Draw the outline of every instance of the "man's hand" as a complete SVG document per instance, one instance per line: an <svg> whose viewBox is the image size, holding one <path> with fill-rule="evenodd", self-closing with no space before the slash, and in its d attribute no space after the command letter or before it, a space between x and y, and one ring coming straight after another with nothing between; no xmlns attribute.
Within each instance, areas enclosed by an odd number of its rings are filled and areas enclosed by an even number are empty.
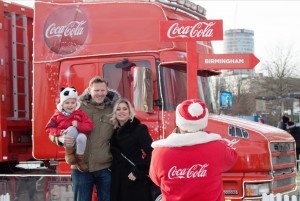
<svg viewBox="0 0 300 201"><path fill-rule="evenodd" d="M63 135L59 137L59 141L65 145L66 146L73 146L75 141L75 138L70 136L64 135Z"/></svg>

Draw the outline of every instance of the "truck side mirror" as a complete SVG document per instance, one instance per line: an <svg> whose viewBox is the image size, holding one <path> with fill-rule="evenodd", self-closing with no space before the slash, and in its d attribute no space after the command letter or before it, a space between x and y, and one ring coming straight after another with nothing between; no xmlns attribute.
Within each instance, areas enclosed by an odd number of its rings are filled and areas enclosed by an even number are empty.
<svg viewBox="0 0 300 201"><path fill-rule="evenodd" d="M145 67L141 67L135 66L136 67L132 67L131 71L133 76L133 104L135 109L139 111L152 112L153 112L153 81L151 69Z"/></svg>

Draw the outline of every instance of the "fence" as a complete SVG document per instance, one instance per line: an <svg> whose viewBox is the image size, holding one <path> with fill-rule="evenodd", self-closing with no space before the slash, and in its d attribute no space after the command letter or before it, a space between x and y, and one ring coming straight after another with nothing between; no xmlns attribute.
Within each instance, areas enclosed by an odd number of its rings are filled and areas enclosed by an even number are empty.
<svg viewBox="0 0 300 201"><path fill-rule="evenodd" d="M270 194L268 195L264 193L262 197L262 201L298 201L297 197L298 196L294 195L290 197L289 195L284 195L283 197L283 195L279 193L275 195L274 194Z"/></svg>
<svg viewBox="0 0 300 201"><path fill-rule="evenodd" d="M10 201L10 196L7 192L5 195L1 195L0 197L0 201Z"/></svg>

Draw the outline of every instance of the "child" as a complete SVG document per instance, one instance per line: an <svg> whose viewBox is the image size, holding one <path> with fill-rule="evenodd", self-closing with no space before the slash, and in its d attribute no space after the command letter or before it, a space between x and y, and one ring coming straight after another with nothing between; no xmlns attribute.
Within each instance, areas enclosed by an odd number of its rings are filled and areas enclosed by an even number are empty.
<svg viewBox="0 0 300 201"><path fill-rule="evenodd" d="M76 164L78 169L83 172L88 171L88 167L84 160L83 156L86 146L87 136L93 128L93 124L90 118L79 108L80 104L78 94L74 87L68 87L66 88L61 88L60 97L60 102L57 106L57 109L53 115L50 119L46 126L46 132L50 135L58 137L62 135L66 135L71 136L75 138L74 144L64 144L66 153L65 154L65 159L67 163L72 165ZM76 149L74 148L76 143Z"/></svg>

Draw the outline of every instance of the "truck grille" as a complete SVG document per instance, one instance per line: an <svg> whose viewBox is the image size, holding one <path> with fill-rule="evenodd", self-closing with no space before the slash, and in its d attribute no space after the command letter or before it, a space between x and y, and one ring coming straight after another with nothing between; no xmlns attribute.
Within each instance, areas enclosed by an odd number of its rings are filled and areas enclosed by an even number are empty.
<svg viewBox="0 0 300 201"><path fill-rule="evenodd" d="M295 165L296 167L296 161L294 152L294 143L292 142L276 142L274 143L270 143L270 147L272 158L272 164L273 168L272 175L274 176L274 180L272 183L272 189L274 190L277 188L282 188L282 186L285 190L292 190L296 185L296 178L295 174L296 170ZM283 187L288 186L292 189L287 189ZM282 166L284 168L278 168ZM282 193L284 192L279 192Z"/></svg>
<svg viewBox="0 0 300 201"><path fill-rule="evenodd" d="M280 156L274 156L272 157L272 161L273 165L275 165L280 164L291 163L295 162L295 156L291 155L282 155Z"/></svg>
<svg viewBox="0 0 300 201"><path fill-rule="evenodd" d="M285 174L292 173L295 171L294 168L283 168L285 169L273 170L273 175L276 176Z"/></svg>
<svg viewBox="0 0 300 201"><path fill-rule="evenodd" d="M292 151L294 150L294 146L292 142L278 142L276 143L271 143L270 146L271 152L277 152L277 151L281 152Z"/></svg>
<svg viewBox="0 0 300 201"><path fill-rule="evenodd" d="M282 179L277 181L274 181L272 185L272 188L276 188L285 186L296 183L296 179L295 177L291 177L291 178Z"/></svg>

